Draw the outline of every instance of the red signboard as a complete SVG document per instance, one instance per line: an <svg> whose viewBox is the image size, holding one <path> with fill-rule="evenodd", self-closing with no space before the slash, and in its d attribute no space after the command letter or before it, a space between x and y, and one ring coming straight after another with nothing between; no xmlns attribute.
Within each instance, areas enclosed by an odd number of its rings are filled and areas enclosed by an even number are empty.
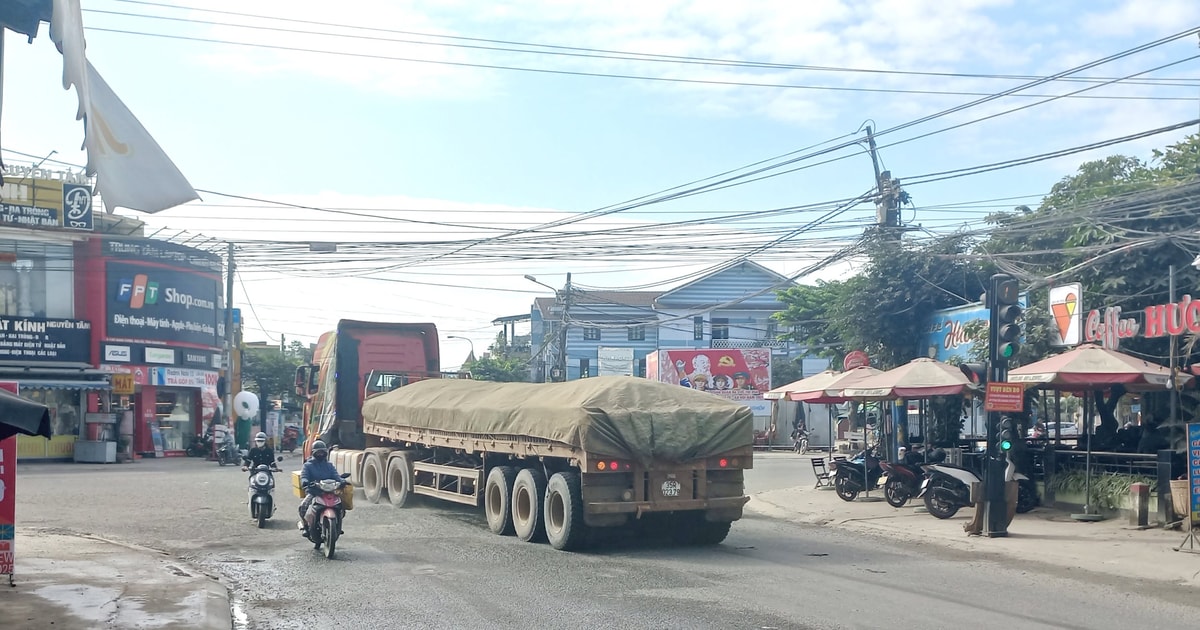
<svg viewBox="0 0 1200 630"><path fill-rule="evenodd" d="M17 437L13 436L0 441L0 575L14 575L15 504ZM17 382L0 382L0 388L15 394L19 392Z"/></svg>
<svg viewBox="0 0 1200 630"><path fill-rule="evenodd" d="M652 361L648 361L648 376L652 379L710 392L734 400L762 400L762 393L771 390L770 349L672 349L658 351L653 362L658 370L649 372Z"/></svg>
<svg viewBox="0 0 1200 630"><path fill-rule="evenodd" d="M988 382L985 395L985 411L1008 412L1022 413L1024 406L1024 385L1004 382Z"/></svg>

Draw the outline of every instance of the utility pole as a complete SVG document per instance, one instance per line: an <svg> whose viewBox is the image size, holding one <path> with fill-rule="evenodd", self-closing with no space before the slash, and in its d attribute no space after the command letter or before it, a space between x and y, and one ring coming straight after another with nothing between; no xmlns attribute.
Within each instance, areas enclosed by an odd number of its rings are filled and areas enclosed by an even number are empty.
<svg viewBox="0 0 1200 630"><path fill-rule="evenodd" d="M571 274L569 271L566 275L566 280L564 288L561 292L561 318L559 330L559 343L558 352L556 363L561 380L567 380L567 355L568 321L572 295Z"/></svg>
<svg viewBox="0 0 1200 630"><path fill-rule="evenodd" d="M868 125L866 129L868 146L873 165L877 190L876 202L877 214L877 228L901 228L900 221L899 208L900 204L907 196L900 188L900 180L892 178L890 171L881 171L877 147L874 137L872 127Z"/></svg>
<svg viewBox="0 0 1200 630"><path fill-rule="evenodd" d="M225 305L225 362L226 384L225 409L227 416L229 430L233 430L235 420L233 412L233 374L235 339L233 321L233 295L234 277L236 266L234 258L234 243L227 243L227 258L226 265L227 271Z"/></svg>

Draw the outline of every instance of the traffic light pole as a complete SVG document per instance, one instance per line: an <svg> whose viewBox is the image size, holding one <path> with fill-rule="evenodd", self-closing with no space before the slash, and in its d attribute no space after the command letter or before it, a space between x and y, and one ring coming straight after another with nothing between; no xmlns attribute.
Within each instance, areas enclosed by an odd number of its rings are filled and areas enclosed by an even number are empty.
<svg viewBox="0 0 1200 630"><path fill-rule="evenodd" d="M1019 289L1015 278L1006 274L997 274L992 276L985 304L989 311L989 347L988 382L1006 382L1009 361L1016 353L1020 329L1016 321L1023 314L1017 305ZM1002 431L1001 425L1004 420L1000 412L990 411L987 415L987 443L984 471L984 506L983 535L990 537L1007 537L1008 513L1006 470L1008 450L1011 446L1011 441L1019 436L1007 435L1007 430Z"/></svg>

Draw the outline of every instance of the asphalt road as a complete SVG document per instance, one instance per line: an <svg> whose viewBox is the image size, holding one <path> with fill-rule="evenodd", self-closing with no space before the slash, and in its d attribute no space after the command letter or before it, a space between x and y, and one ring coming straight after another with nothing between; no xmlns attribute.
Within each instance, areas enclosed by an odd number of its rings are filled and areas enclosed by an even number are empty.
<svg viewBox="0 0 1200 630"><path fill-rule="evenodd" d="M1199 613L1193 591L1136 582L1118 583L1093 576L1033 566L1011 566L926 546L899 547L883 540L752 516L737 523L725 544L710 548L680 548L657 540L615 541L584 553L565 553L488 533L481 511L430 501L400 510L385 504L369 505L359 496L333 562L319 556L294 528L295 505L286 476L279 476L281 507L267 530L256 530L245 509L244 473L197 460L165 460L118 466L28 464L18 469L18 525L84 532L167 550L227 579L245 628L459 628L463 627L712 628L1081 628L1180 627ZM759 459L747 482L752 492L802 483L811 476L806 459L776 455ZM297 466L295 459L284 462L285 471Z"/></svg>

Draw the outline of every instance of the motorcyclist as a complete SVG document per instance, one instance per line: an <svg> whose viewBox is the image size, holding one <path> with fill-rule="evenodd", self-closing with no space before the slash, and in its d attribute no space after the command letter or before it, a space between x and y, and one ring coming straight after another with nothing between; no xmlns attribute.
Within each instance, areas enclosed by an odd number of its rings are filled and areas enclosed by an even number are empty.
<svg viewBox="0 0 1200 630"><path fill-rule="evenodd" d="M312 445L310 459L304 464L301 474L301 486L307 493L299 508L299 514L303 528L303 536L308 538L312 519L316 515L308 513L315 497L314 489L309 486L323 480L336 480L341 481L341 477L336 468L328 459L328 446L321 440L316 440Z"/></svg>
<svg viewBox="0 0 1200 630"><path fill-rule="evenodd" d="M277 471L274 449L267 445L267 435L263 432L258 432L254 439L254 445L243 457L244 463L243 470L253 469L261 465L267 465L272 471Z"/></svg>

